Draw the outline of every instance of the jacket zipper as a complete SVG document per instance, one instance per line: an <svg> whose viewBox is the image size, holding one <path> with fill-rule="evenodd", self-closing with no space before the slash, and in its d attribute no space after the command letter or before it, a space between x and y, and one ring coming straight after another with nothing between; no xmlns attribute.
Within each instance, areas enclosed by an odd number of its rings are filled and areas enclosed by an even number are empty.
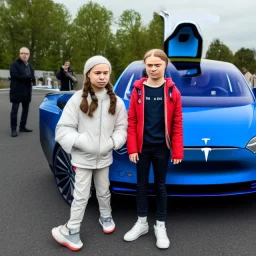
<svg viewBox="0 0 256 256"><path fill-rule="evenodd" d="M165 118L165 128L166 132L165 133L165 137L166 143L169 149L171 149L170 137L168 133L168 128L167 124L168 126L167 121L168 121L167 118L167 100L166 89L164 88L164 110L165 114L164 112Z"/></svg>
<svg viewBox="0 0 256 256"><path fill-rule="evenodd" d="M100 109L100 127L99 142L99 150L97 155L96 164L96 169L98 169L98 162L100 151L100 146L101 134L101 130L102 124L101 126L102 120L102 108L103 100L101 100Z"/></svg>
<svg viewBox="0 0 256 256"><path fill-rule="evenodd" d="M144 94L145 90L144 89L144 85L142 88L142 95L141 95L143 100L141 101L143 102L142 107L142 142L141 146L140 153L142 152L144 137L144 111L145 99Z"/></svg>

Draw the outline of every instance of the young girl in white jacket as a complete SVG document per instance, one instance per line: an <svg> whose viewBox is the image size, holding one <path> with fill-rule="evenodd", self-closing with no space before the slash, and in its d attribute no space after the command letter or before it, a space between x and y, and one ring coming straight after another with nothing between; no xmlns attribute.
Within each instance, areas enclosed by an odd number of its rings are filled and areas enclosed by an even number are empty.
<svg viewBox="0 0 256 256"><path fill-rule="evenodd" d="M71 162L74 167L76 173L75 178L75 187L73 195L74 199L71 206L70 219L66 224L52 229L52 235L57 242L67 247L71 250L78 250L82 248L83 244L80 239L80 227L89 197L92 178L93 175L100 214L99 223L102 225L104 233L112 233L115 229L115 224L111 214L109 182L109 167L113 161L112 154L112 150L121 148L126 141L127 133L127 113L123 102L113 91L110 82L111 64L104 56L95 56L87 60L84 69L85 80L83 89L76 92L67 103L64 109L56 128L56 140L66 152L71 154Z"/></svg>

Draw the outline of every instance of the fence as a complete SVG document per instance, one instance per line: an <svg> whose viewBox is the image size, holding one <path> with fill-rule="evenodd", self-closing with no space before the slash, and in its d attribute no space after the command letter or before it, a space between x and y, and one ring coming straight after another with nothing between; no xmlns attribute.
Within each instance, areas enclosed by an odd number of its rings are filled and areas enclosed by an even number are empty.
<svg viewBox="0 0 256 256"><path fill-rule="evenodd" d="M56 77L54 72L53 71L49 71L35 70L36 84L37 85L50 85L54 88L58 88L60 86L60 82ZM0 68L0 76L1 82L0 80L1 85L8 87L9 87L10 82L9 79L10 75L9 70L1 70ZM78 82L75 89L77 90L82 88L84 79L84 75L82 74L75 74L76 77ZM43 78L43 82L39 81L39 78Z"/></svg>

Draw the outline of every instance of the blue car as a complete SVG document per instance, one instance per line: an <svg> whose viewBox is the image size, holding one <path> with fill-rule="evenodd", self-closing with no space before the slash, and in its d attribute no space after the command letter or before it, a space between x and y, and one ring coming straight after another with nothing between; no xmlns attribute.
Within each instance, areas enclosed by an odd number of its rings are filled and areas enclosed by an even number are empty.
<svg viewBox="0 0 256 256"><path fill-rule="evenodd" d="M176 66L170 63L166 71L166 77L172 77L182 96L184 131L184 146L185 154L183 162L174 166L170 161L166 180L168 195L179 196L212 196L251 193L256 191L256 127L255 96L240 71L232 64L223 62L207 60L201 60L201 74L196 76L186 76L187 72L178 70ZM75 173L72 168L69 155L55 142L55 128L63 109L73 92L48 93L40 107L40 140L45 155L55 177L57 186L62 195L67 202L71 204ZM136 194L136 169L134 164L129 161L125 146L119 150L114 152L114 161L110 169L111 191L122 194ZM143 76L144 68L142 61L137 61L130 64L121 76L114 87L116 94L123 99L128 110L130 96L134 81ZM149 192L154 194L153 183L153 173L151 170Z"/></svg>
<svg viewBox="0 0 256 256"><path fill-rule="evenodd" d="M166 37L168 42L164 45L171 60L166 70L166 77L171 77L181 93L183 106L184 149L185 153L183 162L177 166L169 163L166 181L168 196L219 196L252 193L256 191L256 114L255 91L251 89L241 72L232 63L201 59L202 40L196 26L192 23L177 24L170 37ZM70 157L55 140L55 131L56 125L68 100L72 97L73 92L48 93L40 106L40 139L43 151L55 178L57 187L65 201L70 204L72 200L75 173L71 165ZM125 145L119 150L113 152L114 161L110 168L110 174L111 190L118 194L132 195L136 193L136 168L134 163L130 162ZM115 93L123 99L127 108L129 107L129 101L134 81L146 76L143 61L134 61L126 68L114 86ZM154 182L153 171L151 170L149 180L149 189L148 193L154 195ZM190 47L192 52L181 50L189 47L184 47L183 42L197 47ZM169 45L177 51L170 51ZM180 54L174 56L174 52Z"/></svg>

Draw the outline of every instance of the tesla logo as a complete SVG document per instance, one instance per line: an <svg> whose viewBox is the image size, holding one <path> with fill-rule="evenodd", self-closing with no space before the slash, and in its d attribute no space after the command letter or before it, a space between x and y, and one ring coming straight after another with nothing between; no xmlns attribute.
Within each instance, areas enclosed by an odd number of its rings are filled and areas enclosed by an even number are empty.
<svg viewBox="0 0 256 256"><path fill-rule="evenodd" d="M201 151L204 152L206 162L207 162L209 153L211 150L211 148L207 147L201 148ZM209 138L202 138L203 142L204 140L205 145L207 145L207 142L211 139Z"/></svg>

